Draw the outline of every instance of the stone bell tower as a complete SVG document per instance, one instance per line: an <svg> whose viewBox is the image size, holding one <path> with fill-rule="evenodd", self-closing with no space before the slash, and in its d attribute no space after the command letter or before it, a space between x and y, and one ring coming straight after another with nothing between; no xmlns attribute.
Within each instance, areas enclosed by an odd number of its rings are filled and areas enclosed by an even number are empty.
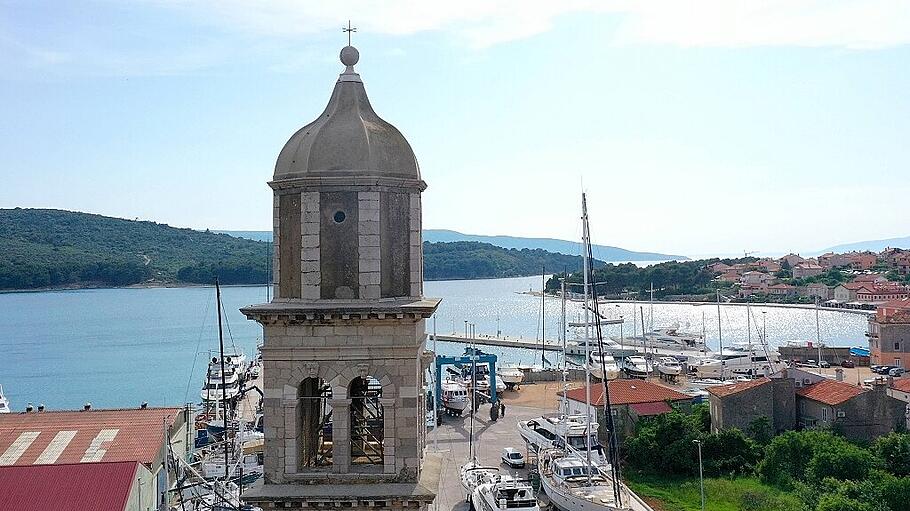
<svg viewBox="0 0 910 511"><path fill-rule="evenodd" d="M425 353L425 321L435 310L440 300L423 298L421 211L421 193L425 188L413 150L400 132L373 112L360 77L353 68L360 58L357 49L348 45L339 54L346 70L339 76L324 113L292 135L279 154L271 187L274 191L274 299L269 303L240 309L247 317L262 324L264 332L263 357L265 447L265 482L246 491L244 500L265 507L425 508L434 498L439 475L438 458L425 455L425 418L424 375L431 358Z"/></svg>

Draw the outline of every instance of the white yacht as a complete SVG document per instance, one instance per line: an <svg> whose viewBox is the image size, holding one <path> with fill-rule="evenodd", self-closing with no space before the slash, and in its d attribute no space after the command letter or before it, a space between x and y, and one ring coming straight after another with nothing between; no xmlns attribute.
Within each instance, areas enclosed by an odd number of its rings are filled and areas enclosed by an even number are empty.
<svg viewBox="0 0 910 511"><path fill-rule="evenodd" d="M682 366L678 360L673 357L663 356L658 358L657 367L658 372L665 377L674 378L681 374L682 370Z"/></svg>
<svg viewBox="0 0 910 511"><path fill-rule="evenodd" d="M637 378L647 378L651 373L653 368L651 362L646 360L643 356L633 356L629 357L626 357L623 363L623 368L630 377Z"/></svg>
<svg viewBox="0 0 910 511"><path fill-rule="evenodd" d="M597 352L593 352L589 355L588 364L588 369L591 375L602 380L604 379L613 380L619 377L619 367L612 355Z"/></svg>
<svg viewBox="0 0 910 511"><path fill-rule="evenodd" d="M509 475L496 476L493 481L482 484L476 487L472 494L472 506L475 511L539 511L540 509L534 490L529 481L521 480Z"/></svg>
<svg viewBox="0 0 910 511"><path fill-rule="evenodd" d="M200 392L200 396L204 402L208 402L221 401L223 397L229 401L236 399L240 392L240 381L237 370L232 364L227 364L227 358L225 358L224 381L222 386L222 376L221 365L217 358L213 358L207 369L206 380Z"/></svg>
<svg viewBox="0 0 910 511"><path fill-rule="evenodd" d="M600 347L597 340L586 341L582 339L571 341L566 341L566 354L571 355L584 357L588 353L602 351L607 354L614 357L624 357L637 354L638 350L634 346L621 344L614 339L603 339Z"/></svg>
<svg viewBox="0 0 910 511"><path fill-rule="evenodd" d="M558 449L541 450L539 461L541 485L553 505L561 511L652 511L650 507L624 484L620 482L616 493L613 479L603 470L589 466L586 460L576 455L569 455ZM615 498L618 492L619 501Z"/></svg>
<svg viewBox="0 0 910 511"><path fill-rule="evenodd" d="M478 486L491 482L499 475L499 469L496 467L483 466L476 462L476 460L471 460L460 468L460 481L466 495L465 502L472 502L472 495Z"/></svg>
<svg viewBox="0 0 910 511"><path fill-rule="evenodd" d="M264 467L259 462L259 458L257 454L244 454L239 460L234 457L230 457L227 469L230 479L235 479L242 476L244 483L262 476ZM225 459L223 453L213 454L204 460L201 465L201 474L206 479L216 479L225 477Z"/></svg>
<svg viewBox="0 0 910 511"><path fill-rule="evenodd" d="M496 372L497 376L497 387L500 380L501 380L507 389L513 389L519 386L522 382L524 378L524 371L516 366L503 366L497 368Z"/></svg>
<svg viewBox="0 0 910 511"><path fill-rule="evenodd" d="M563 415L561 416L543 416L530 420L519 421L518 426L519 432L530 448L536 451L553 447L562 447L586 457L588 443L585 438L588 431L587 418L583 415ZM590 425L591 439L590 438L592 464L599 465L606 463L606 454L604 449L597 438L598 424L592 421Z"/></svg>
<svg viewBox="0 0 910 511"><path fill-rule="evenodd" d="M467 407L469 401L466 387L462 384L453 380L447 379L441 383L441 401L447 415L460 416Z"/></svg>
<svg viewBox="0 0 910 511"><path fill-rule="evenodd" d="M770 358L760 346L752 345L745 343L735 343L730 347L725 347L721 353L716 353L712 356L704 359L690 368L695 377L702 379L709 378L727 379L733 376L758 376L771 374L780 368L780 361L777 353L770 353Z"/></svg>
<svg viewBox="0 0 910 511"><path fill-rule="evenodd" d="M3 392L2 385L0 385L0 413L10 413L9 403L8 399Z"/></svg>

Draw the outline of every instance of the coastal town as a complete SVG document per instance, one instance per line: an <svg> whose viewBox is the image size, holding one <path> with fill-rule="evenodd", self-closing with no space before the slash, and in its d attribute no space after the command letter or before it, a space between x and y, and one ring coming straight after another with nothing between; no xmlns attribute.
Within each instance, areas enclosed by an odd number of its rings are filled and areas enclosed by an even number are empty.
<svg viewBox="0 0 910 511"><path fill-rule="evenodd" d="M792 253L779 258L755 258L748 262L727 263L720 261L709 264L707 268L715 275L715 281L720 285L730 286L739 299L763 300L790 303L810 303L818 299L824 307L871 309L888 301L908 298L910 292L910 249L888 248L879 253L869 252L826 253L816 257L806 258Z"/></svg>

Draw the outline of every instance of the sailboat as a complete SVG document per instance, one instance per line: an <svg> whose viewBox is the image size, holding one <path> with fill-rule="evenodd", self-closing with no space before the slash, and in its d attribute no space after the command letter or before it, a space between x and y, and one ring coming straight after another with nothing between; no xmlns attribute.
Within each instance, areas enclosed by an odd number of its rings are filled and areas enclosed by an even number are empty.
<svg viewBox="0 0 910 511"><path fill-rule="evenodd" d="M607 511L652 510L621 481L617 439L615 433L609 390L609 380L601 379L604 398L604 413L608 435L607 458L601 464L592 459L592 447L595 441L591 418L591 371L586 369L586 405L585 430L586 448L584 452L574 450L569 446L541 449L538 454L541 485L553 504L562 511ZM582 193L582 205L585 312L585 323L589 323L588 308L594 312L594 333L599 343L603 339L597 300L589 307L589 301L592 291L590 284L594 279L591 264L592 257L586 199L586 195ZM585 327L585 340L590 341L590 327ZM601 363L605 365L605 360L601 356Z"/></svg>
<svg viewBox="0 0 910 511"><path fill-rule="evenodd" d="M472 360L470 368L471 404L469 436L469 446L468 461L460 468L460 481L466 495L466 502L472 502L472 496L476 488L482 484L490 482L499 472L498 467L489 467L483 466L477 461L473 439L474 435L474 413L478 404L477 393L477 372L476 357L472 356ZM470 348L472 355L476 355L476 347L472 345Z"/></svg>
<svg viewBox="0 0 910 511"><path fill-rule="evenodd" d="M0 413L10 413L9 403L8 398L6 398L3 392L2 385L0 385Z"/></svg>

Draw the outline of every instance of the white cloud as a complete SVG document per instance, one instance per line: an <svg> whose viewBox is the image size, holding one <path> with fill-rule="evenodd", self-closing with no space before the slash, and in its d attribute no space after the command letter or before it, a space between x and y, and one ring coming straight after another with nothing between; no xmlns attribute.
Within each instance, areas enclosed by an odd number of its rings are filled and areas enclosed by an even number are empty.
<svg viewBox="0 0 910 511"><path fill-rule="evenodd" d="M655 1L531 0L438 2L421 0L303 2L298 0L208 0L197 2L165 0L160 4L194 13L202 19L232 29L261 35L291 38L334 30L340 32L343 23L350 17L361 31L392 35L407 35L429 31L450 33L471 47L480 48L532 36L548 31L558 17L573 13L587 13L618 16L619 22L614 39L618 44L662 44L686 47L819 46L854 48L881 48L910 43L910 2L895 0L848 1L844 0L787 0L741 1L727 0Z"/></svg>

